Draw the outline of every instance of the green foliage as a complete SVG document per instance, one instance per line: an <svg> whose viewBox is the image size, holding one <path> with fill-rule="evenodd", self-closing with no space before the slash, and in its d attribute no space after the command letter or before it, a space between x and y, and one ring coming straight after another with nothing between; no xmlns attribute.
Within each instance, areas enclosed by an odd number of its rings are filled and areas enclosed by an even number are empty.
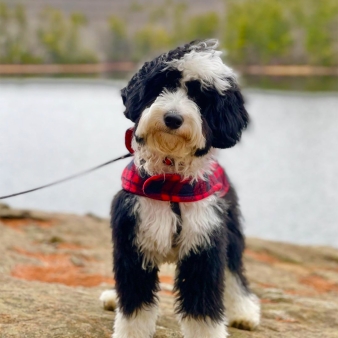
<svg viewBox="0 0 338 338"><path fill-rule="evenodd" d="M224 44L228 51L229 57L234 63L247 64L286 64L290 63L297 64L328 65L338 65L338 49L337 38L338 16L338 0L286 0L282 1L260 0L228 0L227 6Z"/></svg>
<svg viewBox="0 0 338 338"><path fill-rule="evenodd" d="M173 8L172 18L173 26L173 42L177 45L186 42L184 34L185 30L185 24L186 18L187 6L185 2L184 2L176 4Z"/></svg>
<svg viewBox="0 0 338 338"><path fill-rule="evenodd" d="M88 63L97 62L97 58L94 52L88 49L82 45L80 31L87 23L86 17L79 13L74 13L67 19L61 11L50 8L46 8L41 14L41 25L38 34L39 40L45 51L47 61L53 63Z"/></svg>
<svg viewBox="0 0 338 338"><path fill-rule="evenodd" d="M160 27L149 25L147 25L136 33L134 37L134 48L133 60L138 61L146 55L155 54L153 53L158 53L166 49L171 43L171 37L168 32L164 29Z"/></svg>
<svg viewBox="0 0 338 338"><path fill-rule="evenodd" d="M152 23L162 22L166 20L167 18L167 13L168 15L166 8L162 6L158 7L157 7L151 10L149 14L149 22Z"/></svg>
<svg viewBox="0 0 338 338"><path fill-rule="evenodd" d="M108 39L104 40L107 54L100 59L115 61L123 61L127 60L140 61L179 45L196 39L219 38L227 51L228 58L232 63L245 65L256 64L303 64L333 66L338 66L338 43L337 38L338 16L338 0L224 0L225 13L217 13L212 11L192 16L186 1L162 0L150 7L144 6L142 2L134 0L125 14L110 16L107 22L109 33ZM66 15L59 10L47 8L42 13L35 29L27 17L23 6L8 6L0 0L0 63L88 63L97 62L98 58L94 52L84 45L82 32L88 23L86 17L80 13ZM149 19L143 24L134 24L133 20L138 21L140 17Z"/></svg>
<svg viewBox="0 0 338 338"><path fill-rule="evenodd" d="M139 12L143 11L143 6L137 1L133 1L130 6L129 9L132 12Z"/></svg>
<svg viewBox="0 0 338 338"><path fill-rule="evenodd" d="M338 60L337 46L338 38L338 3L336 0L316 1L310 1L309 11L303 21L303 29L306 35L305 46L308 56L308 61L310 64L325 65L332 65L337 64Z"/></svg>
<svg viewBox="0 0 338 338"><path fill-rule="evenodd" d="M0 62L5 63L15 63L20 64L27 63L32 64L42 62L41 58L32 52L28 35L28 31L29 29L24 8L20 4L12 9L9 9L4 3L0 3Z"/></svg>
<svg viewBox="0 0 338 338"><path fill-rule="evenodd" d="M199 39L212 38L216 38L219 34L220 20L218 14L215 12L209 12L204 14L192 17L188 22L186 33L185 35L188 41Z"/></svg>
<svg viewBox="0 0 338 338"><path fill-rule="evenodd" d="M239 63L270 63L279 62L281 58L287 53L292 43L291 30L290 24L285 15L283 3L278 1L264 0L236 0L230 0L228 4L226 19L224 45L229 51L229 55L232 61Z"/></svg>
<svg viewBox="0 0 338 338"><path fill-rule="evenodd" d="M116 16L111 16L108 21L110 31L111 35L111 44L108 51L108 58L113 61L118 61L122 60L127 57L130 53L130 48L127 33L126 23Z"/></svg>

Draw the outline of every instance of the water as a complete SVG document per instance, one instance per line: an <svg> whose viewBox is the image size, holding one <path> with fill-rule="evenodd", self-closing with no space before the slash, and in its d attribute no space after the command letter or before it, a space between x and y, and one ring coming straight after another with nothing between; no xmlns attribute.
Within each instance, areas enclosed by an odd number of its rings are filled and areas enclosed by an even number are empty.
<svg viewBox="0 0 338 338"><path fill-rule="evenodd" d="M246 90L247 106L252 118L252 125L243 135L242 142L232 149L220 151L219 157L238 191L245 220L245 231L248 235L278 240L309 244L332 245L338 247L338 154L338 97L332 93L315 94ZM124 132L132 124L122 115L123 107L119 95L119 89L124 83L94 81L54 80L28 81L4 81L0 83L0 195L7 194L31 188L52 181L93 166L125 153L124 142ZM111 199L120 187L120 174L128 160L126 159L89 175L61 185L27 195L13 198L5 201L15 207L77 213L93 213L108 218Z"/></svg>

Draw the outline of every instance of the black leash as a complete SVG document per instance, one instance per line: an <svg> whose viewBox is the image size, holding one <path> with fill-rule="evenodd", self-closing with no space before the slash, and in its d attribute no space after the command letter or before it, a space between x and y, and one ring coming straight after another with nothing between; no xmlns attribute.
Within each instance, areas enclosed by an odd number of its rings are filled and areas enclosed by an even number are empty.
<svg viewBox="0 0 338 338"><path fill-rule="evenodd" d="M28 190L13 194L5 196L0 196L0 200L16 196L25 194L39 190L67 181L84 175L94 171L105 166L122 159L132 156L133 155L129 153L127 154L122 156L104 163L95 167L88 169L84 171L67 177L53 182L33 189Z"/></svg>

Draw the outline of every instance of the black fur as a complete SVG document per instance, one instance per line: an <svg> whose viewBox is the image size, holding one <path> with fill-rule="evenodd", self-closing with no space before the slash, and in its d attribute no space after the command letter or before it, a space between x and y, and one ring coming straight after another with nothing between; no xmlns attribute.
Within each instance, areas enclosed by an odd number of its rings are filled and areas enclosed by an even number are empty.
<svg viewBox="0 0 338 338"><path fill-rule="evenodd" d="M243 130L247 127L249 120L247 112L244 106L244 99L235 81L230 78L226 79L232 86L223 95L219 94L214 88L202 89L201 84L198 80L187 81L186 86L188 90L188 95L200 108L201 113L208 125L208 128L204 127L208 135L212 135L205 148L196 151L196 156L203 156L209 151L211 146L217 148L229 148L235 145L240 139ZM167 69L169 61L183 57L185 53L191 52L191 45L196 44L196 40L190 43L161 55L150 62L146 62L139 72L135 74L126 87L121 90L122 99L126 108L124 113L126 117L134 122L138 121L144 109L150 106L164 89L172 90L180 86L179 82L182 76L180 71L173 69ZM200 47L201 52L208 47Z"/></svg>
<svg viewBox="0 0 338 338"><path fill-rule="evenodd" d="M229 148L235 145L240 139L242 132L247 126L249 122L249 117L244 105L244 99L237 85L232 79L226 79L231 83L231 87L222 96L214 88L202 89L201 83L197 80L187 82L188 95L200 108L201 114L206 120L211 131L212 136L211 145L216 148Z"/></svg>
<svg viewBox="0 0 338 338"><path fill-rule="evenodd" d="M224 297L226 268L237 277L244 292L250 292L244 273L242 258L245 245L241 224L241 219L236 192L232 186L227 194L218 200L218 206L212 211L219 216L223 223L209 236L210 242L190 252L177 263L175 283L176 301L176 311L184 318L191 318L203 321L209 318L214 322L221 322L225 319ZM114 250L113 254L115 275L119 306L124 315L130 316L145 306L156 304L158 300L156 294L159 288L158 268L149 266L142 269L143 256L134 244L139 218L134 212L134 206L138 197L122 190L115 197L111 208ZM195 156L205 156L211 147L226 148L234 146L240 139L242 131L246 128L249 121L243 98L235 80L229 77L230 88L220 95L214 87L203 88L199 80L185 82L188 97L198 105L201 114L203 134L206 140L205 148L196 150ZM146 63L121 92L125 108L125 116L135 123L134 134L137 128L143 110L151 105L164 89L173 90L180 86L181 72L177 70L167 69L167 62L185 56L197 42L193 42L162 55L150 62ZM177 231L173 239L173 247L179 245L182 226L181 212L179 203L171 203L171 208L178 218ZM209 48L207 43L199 46L197 51ZM141 146L145 141L141 138L135 138Z"/></svg>
<svg viewBox="0 0 338 338"><path fill-rule="evenodd" d="M177 247L179 240L179 236L182 230L182 224L181 226L182 220L182 219L180 207L178 202L170 202L170 206L172 211L177 215L178 221L176 226L177 228L175 235L174 233L173 242L173 247Z"/></svg>
<svg viewBox="0 0 338 338"><path fill-rule="evenodd" d="M241 220L242 216L238 204L238 198L235 190L232 185L227 194L223 198L229 206L227 213L227 224L226 222L227 230L227 265L229 270L234 274L238 276L242 284L243 290L249 292L248 283L244 273L243 261L242 260L245 247L245 241L243 233L241 224Z"/></svg>
<svg viewBox="0 0 338 338"><path fill-rule="evenodd" d="M202 131L205 138L205 144L204 148L198 149L196 151L194 155L198 157L200 157L206 155L209 151L212 145L213 135L211 130L205 118L202 115Z"/></svg>
<svg viewBox="0 0 338 338"><path fill-rule="evenodd" d="M167 62L181 58L191 50L191 46L195 45L198 41L193 41L185 45L177 48L161 55L149 62L145 62L143 66L132 78L126 87L121 90L122 101L126 108L124 113L126 117L134 122L138 119L145 108L151 105L164 88L173 89L178 86L182 74L177 70L170 70L166 69L168 65ZM207 42L204 47L202 45L199 49L201 51L208 48Z"/></svg>
<svg viewBox="0 0 338 338"><path fill-rule="evenodd" d="M210 103L202 113L205 117L213 134L212 146L216 148L229 148L235 145L240 140L242 132L247 126L249 121L249 117L244 105L244 100L242 94L236 85L227 90L224 95L220 95L215 89L207 90L207 95L209 103Z"/></svg>
<svg viewBox="0 0 338 338"><path fill-rule="evenodd" d="M158 303L156 293L159 289L158 268L152 268L142 269L142 256L134 245L133 242L135 238L135 228L137 221L132 211L137 196L122 190L115 197L112 204L111 213L111 225L113 232L113 252L114 272L116 284L116 289L119 301L120 309L125 316L130 316L145 306Z"/></svg>
<svg viewBox="0 0 338 338"><path fill-rule="evenodd" d="M168 70L164 71L166 64L161 61L156 59L154 61L146 63L138 73L132 78L127 87L123 88L121 92L124 104L126 108L124 113L127 118L134 122L139 118L145 108L150 106L165 88L172 89L178 86L181 73L176 70Z"/></svg>
<svg viewBox="0 0 338 338"><path fill-rule="evenodd" d="M175 290L177 294L176 311L181 314L183 318L191 318L205 320L207 317L216 322L224 320L224 311L223 296L225 284L225 266L234 274L238 276L244 291L249 292L247 281L244 275L242 257L245 246L240 220L241 216L235 191L232 186L226 196L218 201L221 211L216 207L213 212L218 213L223 223L210 237L210 243L207 247L192 251L177 264L177 270L175 282ZM132 212L137 196L121 190L114 198L111 209L114 251L113 255L116 286L120 308L124 315L130 316L146 305L156 304L158 300L156 294L159 288L158 267L142 269L142 255L133 244L138 220ZM180 217L181 213L178 203L174 203L171 208ZM180 225L175 236L179 237L181 229Z"/></svg>
<svg viewBox="0 0 338 338"><path fill-rule="evenodd" d="M223 214L219 216L225 220L222 226L210 236L210 245L205 248L203 247L195 251L191 251L188 255L178 262L175 283L175 290L178 295L176 303L176 312L182 315L182 318L192 318L202 320L209 318L215 322L221 322L224 318L224 311L223 296L225 284L225 279L224 275L227 259L226 249L227 237L227 232L226 221ZM214 212L219 214L219 210L215 208Z"/></svg>
<svg viewBox="0 0 338 338"><path fill-rule="evenodd" d="M215 208L214 212L218 213L223 222L221 226L210 238L210 245L206 248L199 248L196 252L192 251L183 259L178 263L175 284L175 291L178 293L176 310L184 318L188 317L196 319L205 320L207 316L213 321L218 322L224 320L224 310L223 297L225 285L225 278L224 274L226 266L235 275L237 275L242 285L243 291L249 292L248 284L244 274L244 270L242 262L243 251L245 247L240 220L240 213L235 191L232 186L229 192L223 199L225 203L220 202L219 207L223 210L221 211Z"/></svg>

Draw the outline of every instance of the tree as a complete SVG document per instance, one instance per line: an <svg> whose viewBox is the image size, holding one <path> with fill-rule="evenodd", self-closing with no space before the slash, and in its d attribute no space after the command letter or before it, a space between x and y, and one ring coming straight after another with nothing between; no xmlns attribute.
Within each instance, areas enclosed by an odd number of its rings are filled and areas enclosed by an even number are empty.
<svg viewBox="0 0 338 338"><path fill-rule="evenodd" d="M97 62L97 58L94 52L82 45L80 31L87 23L86 17L79 13L74 13L67 19L62 12L58 10L50 8L46 8L41 14L41 19L42 23L38 31L39 40L44 49L46 61L57 63L86 63Z"/></svg>
<svg viewBox="0 0 338 338"><path fill-rule="evenodd" d="M144 56L152 54L157 54L165 50L170 46L172 39L170 35L164 28L150 25L147 25L136 33L133 40L134 40L135 48L133 56L134 60L138 61L145 57Z"/></svg>
<svg viewBox="0 0 338 338"><path fill-rule="evenodd" d="M216 12L209 12L204 14L203 14L192 17L189 21L187 27L188 27L185 34L187 42L192 40L201 39L212 38L216 38L219 34L220 19Z"/></svg>
<svg viewBox="0 0 338 338"><path fill-rule="evenodd" d="M0 3L0 55L0 61L4 63L18 63L16 64L28 63L32 64L42 62L41 58L32 51L33 48L30 45L30 28L26 16L25 8L21 5L17 5L11 11L4 3Z"/></svg>
<svg viewBox="0 0 338 338"><path fill-rule="evenodd" d="M108 21L110 32L111 39L111 43L108 52L108 58L113 61L119 61L124 59L130 57L130 43L128 40L127 31L125 22L116 16L111 16Z"/></svg>
<svg viewBox="0 0 338 338"><path fill-rule="evenodd" d="M290 23L285 16L283 3L277 1L265 0L229 0L226 15L225 32L224 45L230 51L229 56L233 62L245 64L263 64L279 62L283 56L287 54L292 43Z"/></svg>

